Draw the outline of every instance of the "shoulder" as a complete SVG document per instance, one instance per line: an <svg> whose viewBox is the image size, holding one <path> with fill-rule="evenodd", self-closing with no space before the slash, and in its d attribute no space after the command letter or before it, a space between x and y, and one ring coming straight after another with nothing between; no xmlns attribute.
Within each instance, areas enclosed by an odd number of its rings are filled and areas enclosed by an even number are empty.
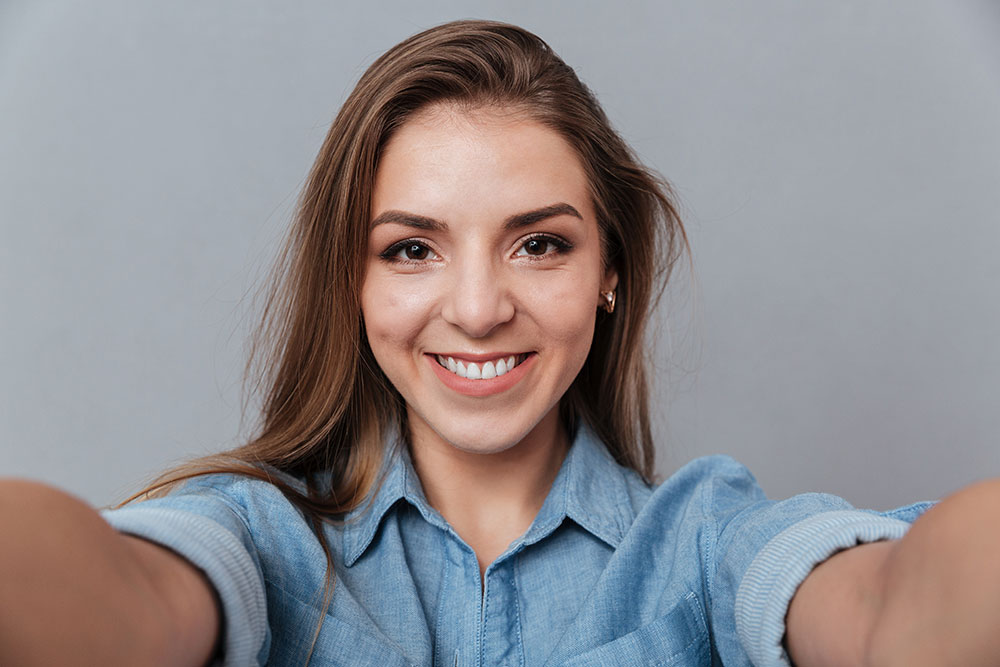
<svg viewBox="0 0 1000 667"><path fill-rule="evenodd" d="M105 512L106 516L124 516L155 511L191 513L227 525L235 518L248 526L262 516L296 512L293 504L282 492L278 484L283 483L300 492L305 492L305 486L300 480L277 470L258 468L260 474L244 474L225 472L200 474L172 485L164 495L133 502L120 508Z"/></svg>
<svg viewBox="0 0 1000 667"><path fill-rule="evenodd" d="M659 507L676 507L681 504L700 515L727 514L767 500L756 479L746 466L726 455L713 455L694 459L677 470L661 483L650 486L647 500L650 505L646 510L654 510Z"/></svg>
<svg viewBox="0 0 1000 667"><path fill-rule="evenodd" d="M300 509L281 488L304 494L306 487L302 480L274 469L257 468L262 474L214 473L198 475L173 485L166 495L135 502L120 508L102 512L104 519L119 531L155 541L179 551L181 546L187 544L216 544L221 549L233 550L240 547L247 552L257 567L267 569L269 561L279 557L282 550L289 544L314 539L313 527Z"/></svg>

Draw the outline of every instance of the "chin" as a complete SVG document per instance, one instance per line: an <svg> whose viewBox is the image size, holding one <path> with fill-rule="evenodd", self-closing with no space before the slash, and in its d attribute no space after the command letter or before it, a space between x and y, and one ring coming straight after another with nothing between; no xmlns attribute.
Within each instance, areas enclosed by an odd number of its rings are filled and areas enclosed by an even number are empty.
<svg viewBox="0 0 1000 667"><path fill-rule="evenodd" d="M513 418L509 415L491 415L483 414L480 419L466 420L464 424L448 423L444 420L428 419L411 411L410 416L411 429L415 427L422 430L429 428L440 440L461 451L476 454L495 454L511 449L523 441L545 419L547 412L524 419Z"/></svg>
<svg viewBox="0 0 1000 667"><path fill-rule="evenodd" d="M523 431L512 431L508 429L499 430L494 425L479 429L449 429L435 430L442 439L457 449L468 453L483 454L496 454L509 449L520 443L531 429L527 429Z"/></svg>

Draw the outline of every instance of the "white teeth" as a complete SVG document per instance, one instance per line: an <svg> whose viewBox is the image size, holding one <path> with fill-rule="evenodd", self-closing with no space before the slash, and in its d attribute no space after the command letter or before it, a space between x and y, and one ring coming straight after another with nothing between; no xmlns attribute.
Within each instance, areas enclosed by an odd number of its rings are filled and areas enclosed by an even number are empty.
<svg viewBox="0 0 1000 667"><path fill-rule="evenodd" d="M452 357L445 357L437 354L438 363L460 377L476 380L485 379L492 379L504 375L512 370L516 365L516 357L512 356L482 363L457 361Z"/></svg>

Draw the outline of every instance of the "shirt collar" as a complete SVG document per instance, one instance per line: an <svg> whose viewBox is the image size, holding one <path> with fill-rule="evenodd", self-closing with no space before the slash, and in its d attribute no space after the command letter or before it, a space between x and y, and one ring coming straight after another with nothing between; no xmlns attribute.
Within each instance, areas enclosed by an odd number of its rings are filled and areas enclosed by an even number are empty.
<svg viewBox="0 0 1000 667"><path fill-rule="evenodd" d="M517 542L527 545L543 539L554 531L567 517L613 548L617 547L634 519L626 477L632 473L615 462L604 445L588 426L581 424L543 505L530 528ZM362 556L373 541L385 515L399 500L404 499L416 508L425 520L447 532L452 532L444 518L428 504L405 444L396 432L387 437L387 460L384 466L381 484L376 486L370 499L345 516L344 539L345 566L350 567Z"/></svg>

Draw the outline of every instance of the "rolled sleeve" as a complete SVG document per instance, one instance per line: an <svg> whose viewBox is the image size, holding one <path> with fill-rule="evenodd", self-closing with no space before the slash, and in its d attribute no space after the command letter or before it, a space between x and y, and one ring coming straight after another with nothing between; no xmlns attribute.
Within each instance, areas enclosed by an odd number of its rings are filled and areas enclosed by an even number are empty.
<svg viewBox="0 0 1000 667"><path fill-rule="evenodd" d="M716 457L713 461L710 480L702 494L704 511L708 522L704 528L702 550L714 648L725 665L790 665L783 646L787 608L798 587L814 567L839 551L864 543L903 537L908 526L934 503L918 503L887 512L860 510L838 496L820 493L804 493L779 501L767 499L752 475L745 467L726 457Z"/></svg>
<svg viewBox="0 0 1000 667"><path fill-rule="evenodd" d="M199 494L171 496L101 513L103 518L117 531L157 543L175 552L204 572L218 595L222 609L223 654L220 664L229 667L263 664L266 655L268 636L266 598L263 577L248 529L239 514L229 504L210 494Z"/></svg>
<svg viewBox="0 0 1000 667"><path fill-rule="evenodd" d="M908 522L868 512L855 510L821 512L794 524L769 540L752 561L740 583L735 600L735 619L738 636L752 664L762 667L791 665L783 644L787 609L798 587L816 566L839 551L861 544L903 537L909 526Z"/></svg>

